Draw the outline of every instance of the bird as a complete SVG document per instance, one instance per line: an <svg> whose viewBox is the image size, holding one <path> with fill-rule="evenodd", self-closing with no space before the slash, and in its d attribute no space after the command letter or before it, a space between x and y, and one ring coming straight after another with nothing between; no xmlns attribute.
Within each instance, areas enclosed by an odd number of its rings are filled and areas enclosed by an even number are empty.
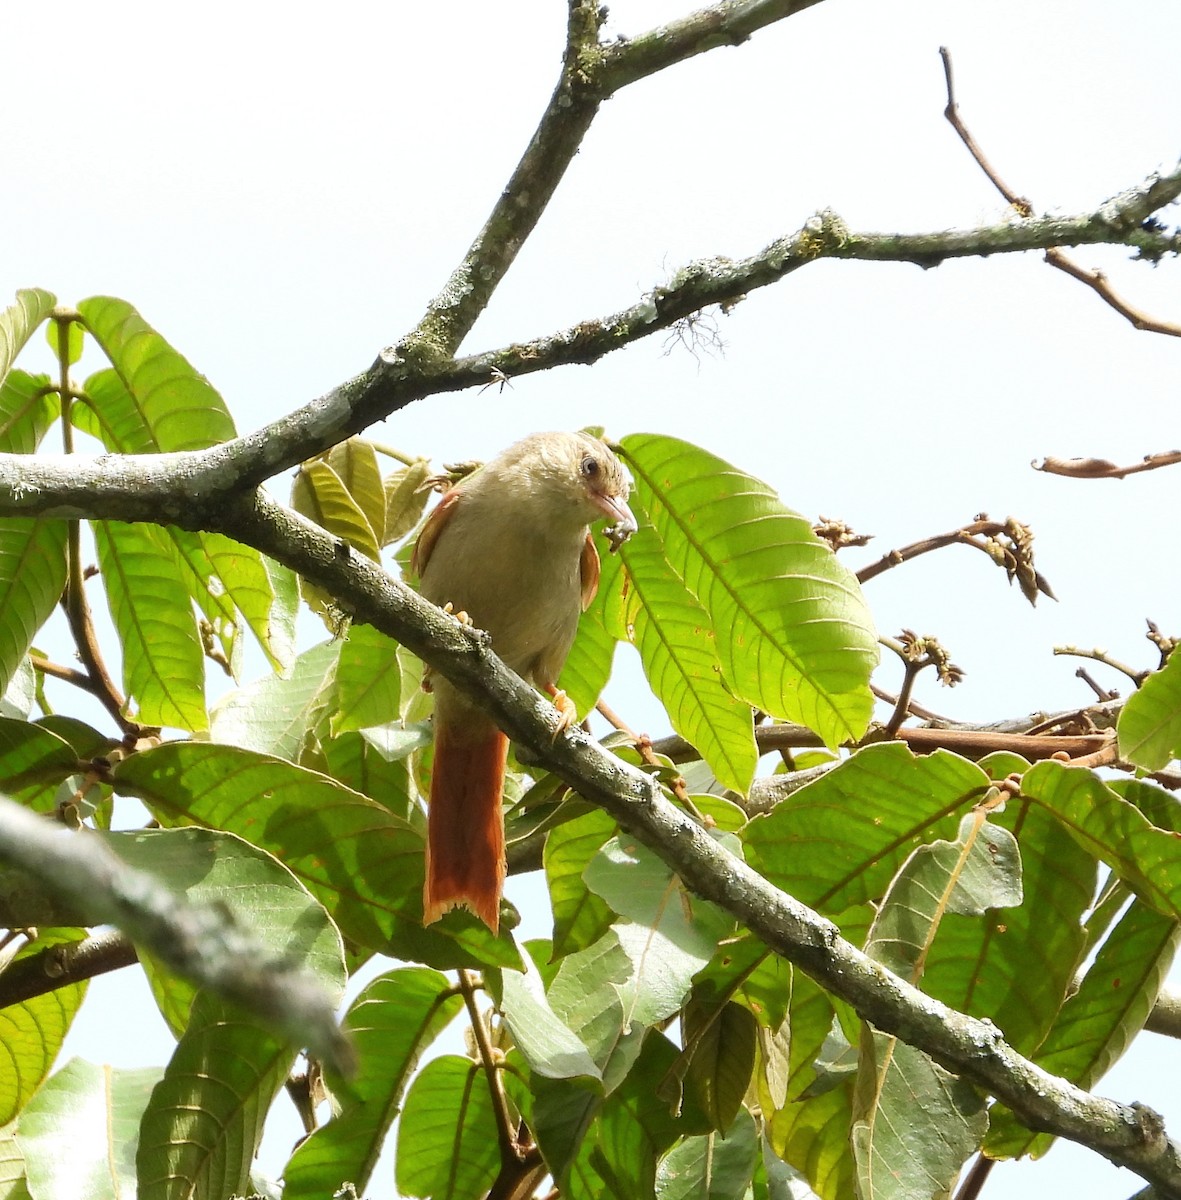
<svg viewBox="0 0 1181 1200"><path fill-rule="evenodd" d="M638 528L628 502L631 483L619 459L602 440L586 433L552 432L525 436L450 489L429 515L415 543L411 563L422 596L490 634L492 650L518 675L553 698L565 729L576 718L572 703L555 685L576 634L579 617L596 595L601 563L589 526L604 517L613 552ZM424 922L428 926L457 905L469 908L496 934L499 928L500 899L506 871L502 795L509 740L490 717L453 684L428 672L423 685L434 692L434 754L428 806Z"/></svg>

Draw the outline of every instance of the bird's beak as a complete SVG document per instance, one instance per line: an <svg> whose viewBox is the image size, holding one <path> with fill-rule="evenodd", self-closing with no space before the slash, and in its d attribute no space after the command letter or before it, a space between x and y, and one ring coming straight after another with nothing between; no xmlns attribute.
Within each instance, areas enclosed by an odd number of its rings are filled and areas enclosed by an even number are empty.
<svg viewBox="0 0 1181 1200"><path fill-rule="evenodd" d="M603 530L611 544L612 551L616 551L639 527L629 506L622 497L597 493L593 497L596 507L612 522Z"/></svg>

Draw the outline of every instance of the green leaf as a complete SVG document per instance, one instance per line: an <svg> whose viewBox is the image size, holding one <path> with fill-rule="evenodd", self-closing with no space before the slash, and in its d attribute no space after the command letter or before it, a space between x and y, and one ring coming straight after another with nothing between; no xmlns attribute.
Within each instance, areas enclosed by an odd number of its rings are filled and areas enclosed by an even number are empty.
<svg viewBox="0 0 1181 1200"><path fill-rule="evenodd" d="M950 1187L967 1158L978 1148L989 1124L984 1101L973 1088L898 1039L863 1025L852 1131L860 1198L937 1194ZM957 842L939 841L917 848L894 880L869 931L865 953L912 983L920 979L933 938L946 913L978 917L988 910L1021 903L1020 862L1016 842L1008 831L989 825L982 813L968 813L961 822Z"/></svg>
<svg viewBox="0 0 1181 1200"><path fill-rule="evenodd" d="M345 1016L344 1023L357 1052L358 1068L345 1086L335 1083L341 1110L301 1143L284 1170L284 1200L319 1200L332 1195L344 1179L353 1182L359 1194L364 1191L419 1057L462 1009L463 1002L445 976L424 968L399 968L377 978L366 987Z"/></svg>
<svg viewBox="0 0 1181 1200"><path fill-rule="evenodd" d="M579 718L584 719L596 705L610 677L617 641L602 625L597 609L593 607L582 615L575 640L559 678L558 685L575 705Z"/></svg>
<svg viewBox="0 0 1181 1200"><path fill-rule="evenodd" d="M0 1009L0 1125L6 1124L20 1113L49 1073L59 1054L65 1037L86 993L85 982L64 985L44 994ZM50 929L38 929L36 938L22 949L15 962L52 946L76 941L83 931L76 929Z"/></svg>
<svg viewBox="0 0 1181 1200"><path fill-rule="evenodd" d="M144 1113L136 1158L139 1200L174 1200L179 1196L225 1197L250 1194L250 1170L268 1110L297 1057L289 1044L271 1035L263 1025L237 1008L202 991L195 1000L190 1021Z"/></svg>
<svg viewBox="0 0 1181 1200"><path fill-rule="evenodd" d="M0 609L5 614L0 626L0 695L5 691L41 627L52 613L65 587L67 572L66 544L68 527L65 521L39 518L7 518L0 523Z"/></svg>
<svg viewBox="0 0 1181 1200"><path fill-rule="evenodd" d="M83 391L90 397L91 415L87 415L85 405L74 405L79 427L99 438L109 450L127 453L154 453L202 449L233 438L236 430L224 402L212 385L143 320L130 303L110 297L93 297L78 304L87 327L113 364L114 372L103 371L87 380Z"/></svg>
<svg viewBox="0 0 1181 1200"><path fill-rule="evenodd" d="M374 726L384 725L397 719L400 711L401 676L397 653L397 643L371 626L353 624L340 648L336 673L338 707L330 720L333 735Z"/></svg>
<svg viewBox="0 0 1181 1200"><path fill-rule="evenodd" d="M543 856L553 915L553 955L560 958L573 951L585 949L606 933L615 917L608 905L583 882L583 871L607 840L615 834L617 822L600 809L595 809L574 820L555 826L547 836Z"/></svg>
<svg viewBox="0 0 1181 1200"><path fill-rule="evenodd" d="M776 1113L770 1125L770 1141L775 1152L782 1160L802 1173L820 1200L848 1200L854 1193L853 1157L849 1151L852 1081L804 1100L788 1104Z"/></svg>
<svg viewBox="0 0 1181 1200"><path fill-rule="evenodd" d="M438 1200L471 1200L484 1195L498 1175L500 1160L496 1121L487 1082L479 1065L464 1057L449 1054L430 1061L411 1085L399 1124L396 1164L396 1183L400 1195Z"/></svg>
<svg viewBox="0 0 1181 1200"><path fill-rule="evenodd" d="M41 811L48 811L49 807L46 797L51 799L60 783L78 771L78 757L63 738L38 724L12 719L0 719L0 790L12 798ZM23 923L17 920L14 927L23 927ZM34 926L45 921L30 921Z"/></svg>
<svg viewBox="0 0 1181 1200"><path fill-rule="evenodd" d="M332 639L303 652L295 660L287 678L269 675L226 694L214 706L211 716L211 738L216 741L298 762L314 731L329 708L336 666L342 643Z"/></svg>
<svg viewBox="0 0 1181 1200"><path fill-rule="evenodd" d="M656 929L667 938L694 955L704 955L703 964L709 961L719 940L733 931L734 919L711 902L704 901L688 892L670 868L650 850L630 837L617 836L606 843L586 867L584 877L589 887L605 899L614 911L631 920Z"/></svg>
<svg viewBox="0 0 1181 1200"><path fill-rule="evenodd" d="M1173 961L1181 933L1176 921L1159 913L1136 899L1109 934L1076 990L1068 997L1033 1061L1047 1071L1090 1091L1127 1049L1147 1020ZM1044 1154L1054 1140L1048 1135L1035 1135L1019 1123L1008 1108L998 1103L990 1110L990 1130L986 1145L989 1155L1000 1157Z"/></svg>
<svg viewBox="0 0 1181 1200"><path fill-rule="evenodd" d="M878 657L874 627L855 577L811 530L806 520L785 507L770 488L705 451L675 438L643 434L626 437L621 445L636 481L636 503L659 537L667 560L709 615L725 681L736 696L772 715L805 723L831 745L859 737L866 728L874 705L867 681Z"/></svg>
<svg viewBox="0 0 1181 1200"><path fill-rule="evenodd" d="M113 772L118 790L140 797L163 823L191 822L234 833L280 858L327 909L346 937L370 949L442 967L493 965L519 967L520 958L507 928L498 940L471 914L455 914L427 929L422 928L423 835L377 803L320 774L278 759L234 747L188 742L162 745L126 758Z"/></svg>
<svg viewBox="0 0 1181 1200"><path fill-rule="evenodd" d="M385 534L385 521L387 498L373 443L359 437L351 437L333 447L319 458L331 468L363 514L380 547L388 543Z"/></svg>
<svg viewBox="0 0 1181 1200"><path fill-rule="evenodd" d="M419 459L402 470L391 474L384 479L385 507L383 546L391 545L407 535L415 528L422 516L431 491L424 486L431 473L429 459Z"/></svg>
<svg viewBox="0 0 1181 1200"><path fill-rule="evenodd" d="M275 670L287 670L295 656L294 626L298 600L298 591L291 573L277 564L269 562L256 550L218 533L191 533L169 526L167 532L177 547L183 562L193 571L192 594L212 621L217 614L226 622L235 622L235 611L240 613ZM227 657L233 662L233 655L227 649Z"/></svg>
<svg viewBox="0 0 1181 1200"><path fill-rule="evenodd" d="M906 857L915 847L934 837L953 837L960 816L984 796L990 780L977 766L945 750L918 758L901 743L883 743L861 749L836 768L784 799L770 814L752 819L742 834L748 863L775 885L829 916L881 896Z"/></svg>
<svg viewBox="0 0 1181 1200"><path fill-rule="evenodd" d="M602 1075L583 1042L554 1012L547 1000L541 978L536 969L527 969L527 973L506 972L503 978L503 998L500 1006L503 1017L512 1032L517 1047L534 1073L549 1078L572 1078L582 1076L595 1080L601 1079Z"/></svg>
<svg viewBox="0 0 1181 1200"><path fill-rule="evenodd" d="M896 1039L876 1033L866 1026L863 1032L852 1136L859 1200L947 1194L965 1162L979 1146L989 1125L984 1101L969 1084L939 1067L920 1051Z"/></svg>
<svg viewBox="0 0 1181 1200"><path fill-rule="evenodd" d="M1003 811L989 814L989 824L1002 826L1020 838L1023 898L1021 906L986 912L981 918L950 917L942 922L923 977L923 989L957 1010L993 1021L1020 1053L1032 1054L1043 1040L1073 982L1087 946L1083 918L1094 901L1097 873L1096 862L1047 810L1028 800L1009 798Z"/></svg>
<svg viewBox="0 0 1181 1200"><path fill-rule="evenodd" d="M16 293L15 303L0 314L0 382L5 379L15 359L37 326L46 319L56 304L56 299L50 292L40 289L19 289Z"/></svg>
<svg viewBox="0 0 1181 1200"><path fill-rule="evenodd" d="M723 1134L715 1133L684 1139L661 1160L656 1175L656 1200L744 1200L761 1150L753 1118L744 1110L740 1110L731 1126Z"/></svg>
<svg viewBox="0 0 1181 1200"><path fill-rule="evenodd" d="M677 1052L665 1036L654 1031L647 1039L635 1067L614 1093L605 1100L592 1128L594 1140L583 1147L583 1154L599 1177L605 1180L617 1200L654 1195L657 1160L683 1130L670 1114L667 1104L655 1094L651 1081L665 1075Z"/></svg>
<svg viewBox="0 0 1181 1200"><path fill-rule="evenodd" d="M1160 770L1173 758L1181 754L1181 655L1171 655L1162 669L1148 676L1137 690L1127 700L1118 718L1117 731L1121 757L1150 771Z"/></svg>
<svg viewBox="0 0 1181 1200"><path fill-rule="evenodd" d="M0 387L0 452L25 454L32 453L38 448L45 434L60 413L60 399L47 375L31 375L21 370L12 370Z"/></svg>
<svg viewBox="0 0 1181 1200"><path fill-rule="evenodd" d="M183 892L193 903L219 906L233 911L236 922L245 927L272 961L307 968L334 998L338 998L345 981L342 939L321 905L299 884L287 868L270 855L232 834L192 827L106 834L104 839L126 864L154 876L173 892Z"/></svg>
<svg viewBox="0 0 1181 1200"><path fill-rule="evenodd" d="M762 941L753 935L744 932L722 942L709 963L694 979L694 998L715 1006L730 999L737 999L747 1007L762 1026L777 1030L786 1017L792 989L792 969L789 963L770 952Z"/></svg>
<svg viewBox="0 0 1181 1200"><path fill-rule="evenodd" d="M642 527L621 551L626 565L626 594L621 604L626 636L637 646L650 687L665 708L675 731L696 748L723 786L744 794L751 783L758 758L750 705L736 700L724 681L710 617L667 562L653 527Z"/></svg>
<svg viewBox="0 0 1181 1200"><path fill-rule="evenodd" d="M30 1191L38 1200L77 1200L82 1197L104 1197L136 1194L135 1162L140 1120L152 1090L161 1074L158 1069L122 1070L96 1065L74 1058L46 1083L21 1116L17 1138L25 1159Z"/></svg>
<svg viewBox="0 0 1181 1200"><path fill-rule="evenodd" d="M1135 806L1122 799L1088 769L1067 766L1058 762L1046 761L1036 764L1022 778L1022 794L1046 807L1087 851L1106 863L1129 887L1160 912L1181 921L1181 840L1173 832L1155 828Z"/></svg>
<svg viewBox="0 0 1181 1200"><path fill-rule="evenodd" d="M567 1195L567 1183L592 1121L602 1106L602 1096L596 1082L583 1077L568 1079L548 1079L544 1077L531 1077L530 1084L533 1100L533 1115L531 1129L547 1166L561 1194Z"/></svg>
<svg viewBox="0 0 1181 1200"><path fill-rule="evenodd" d="M187 591L181 581L174 553L166 534L156 526L104 521L92 522L100 568L112 617L122 645L123 683L129 699L137 702L139 721L192 731L207 729L204 693L204 658Z"/></svg>
<svg viewBox="0 0 1181 1200"><path fill-rule="evenodd" d="M10 1125L0 1129L0 1200L32 1200L28 1190L25 1172L25 1160L17 1141L14 1126Z"/></svg>
<svg viewBox="0 0 1181 1200"><path fill-rule="evenodd" d="M925 970L925 960L945 914L980 916L990 909L1016 906L1022 902L1021 865L1017 842L1007 830L989 824L981 811L963 817L956 842L938 840L916 849L899 872L886 895L871 929L864 952L898 975L916 984Z"/></svg>
<svg viewBox="0 0 1181 1200"><path fill-rule="evenodd" d="M318 459L302 464L292 486L291 503L293 508L374 561L379 561L380 552L378 536L361 506L350 492L345 482L327 462Z"/></svg>
<svg viewBox="0 0 1181 1200"><path fill-rule="evenodd" d="M685 1078L697 1101L715 1131L724 1133L737 1119L740 1106L750 1084L756 1056L756 1021L748 1009L732 1001L719 1007L689 1003L682 1016L685 1050L691 1050Z"/></svg>
<svg viewBox="0 0 1181 1200"><path fill-rule="evenodd" d="M67 363L72 366L80 360L83 351L84 331L82 324L75 318L65 320L53 320L46 323L46 341L55 356L60 361L63 337L65 341L64 349Z"/></svg>
<svg viewBox="0 0 1181 1200"><path fill-rule="evenodd" d="M587 950L571 954L563 959L549 988L547 998L553 1013L569 1028L576 1031L602 1075L604 1089L611 1091L622 1081L640 1053L645 1032L644 1021L632 1019L634 1003L624 990L634 992L634 965L613 929ZM575 1109L587 1108L586 1087L580 1084L577 1097L571 1099Z"/></svg>

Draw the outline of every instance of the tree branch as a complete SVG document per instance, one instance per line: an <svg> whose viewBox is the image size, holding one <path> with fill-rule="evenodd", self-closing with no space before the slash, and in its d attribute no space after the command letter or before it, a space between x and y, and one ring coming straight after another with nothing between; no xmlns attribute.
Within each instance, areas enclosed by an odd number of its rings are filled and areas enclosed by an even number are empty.
<svg viewBox="0 0 1181 1200"><path fill-rule="evenodd" d="M106 932L73 942L54 944L18 960L0 974L0 1009L138 962L138 954L131 940L119 932Z"/></svg>
<svg viewBox="0 0 1181 1200"><path fill-rule="evenodd" d="M61 456L0 455L0 515L98 516L204 528L232 494L245 491L317 454L413 402L435 394L482 386L500 376L524 375L566 364L589 364L622 347L670 327L711 305L731 306L750 291L776 283L801 268L826 258L878 262L911 262L928 268L951 258L1042 250L1059 245L1110 243L1137 246L1145 254L1181 253L1181 235L1141 228L1144 218L1181 195L1180 163L1171 173L1153 176L1090 212L1070 217L1041 217L969 229L913 234L854 233L830 210L813 217L800 229L743 260L715 258L691 263L627 308L539 338L456 359L405 359L392 349L365 372L258 431L202 451L146 456ZM110 500L110 510L98 515L94 504L100 491Z"/></svg>
<svg viewBox="0 0 1181 1200"><path fill-rule="evenodd" d="M1005 1103L1030 1127L1080 1142L1176 1196L1181 1196L1181 1150L1165 1136L1161 1118L1147 1109L1099 1098L1045 1072L1010 1048L993 1025L952 1011L890 973L840 937L835 927L747 867L666 798L653 778L613 757L579 729L560 733L554 707L495 657L485 634L462 625L304 519L259 494L227 505L217 528L271 555L333 594L354 619L368 623L402 643L479 702L511 736L587 800L603 808L656 853L696 893L719 904L776 952L796 964L876 1027L920 1047L944 1067L964 1076Z"/></svg>
<svg viewBox="0 0 1181 1200"><path fill-rule="evenodd" d="M1106 303L1139 330L1181 337L1181 325L1159 320L1137 310L1117 294L1101 271L1084 269L1057 248L1046 251L1045 262L1090 287ZM940 47L944 69L947 95L947 103L944 114L978 165L1009 204L1024 218L1032 215L1032 204L1027 198L1018 195L1003 181L963 122L955 96L954 77L950 52L947 47Z"/></svg>

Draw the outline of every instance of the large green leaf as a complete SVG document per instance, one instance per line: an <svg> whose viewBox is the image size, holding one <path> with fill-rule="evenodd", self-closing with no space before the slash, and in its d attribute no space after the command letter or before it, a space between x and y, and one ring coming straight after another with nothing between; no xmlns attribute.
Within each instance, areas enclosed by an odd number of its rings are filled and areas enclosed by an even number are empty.
<svg viewBox="0 0 1181 1200"><path fill-rule="evenodd" d="M1121 756L1150 771L1160 770L1173 758L1181 753L1181 655L1173 654L1161 670L1148 676L1136 692L1129 697L1120 713L1117 729Z"/></svg>
<svg viewBox="0 0 1181 1200"><path fill-rule="evenodd" d="M166 744L127 758L114 771L117 789L140 797L164 824L195 823L232 832L279 857L326 907L346 937L373 950L444 967L487 964L519 966L520 958L507 928L498 940L470 913L449 914L439 925L422 928L423 835L383 806L318 773L275 758L234 747L190 742Z"/></svg>
<svg viewBox="0 0 1181 1200"><path fill-rule="evenodd" d="M220 622L215 631L222 637L227 659L236 665L233 649L236 640L237 624L236 613L240 613L274 668L281 671L289 668L295 654L294 625L299 595L292 576L284 587L286 569L267 562L258 551L221 534L208 532L192 533L173 527L166 527L182 562L189 569L189 590L210 622Z"/></svg>
<svg viewBox="0 0 1181 1200"><path fill-rule="evenodd" d="M655 1192L657 1200L742 1200L747 1195L759 1152L759 1141L753 1120L748 1112L740 1110L731 1126L721 1134L716 1132L684 1139L662 1159L657 1170Z"/></svg>
<svg viewBox="0 0 1181 1200"><path fill-rule="evenodd" d="M601 1071L576 1033L558 1017L551 1007L545 994L542 978L536 969L529 969L523 976L514 972L506 973L503 979L502 1015L513 1035L516 1046L534 1073L549 1078L574 1078L601 1079Z"/></svg>
<svg viewBox="0 0 1181 1200"><path fill-rule="evenodd" d="M1077 989L1068 997L1034 1061L1051 1074L1065 1078L1087 1090L1093 1088L1139 1034L1157 998L1175 954L1181 933L1176 921L1157 912L1139 900L1134 900L1098 951ZM999 1103L990 1110L991 1127L985 1147L995 1157L1019 1156L1030 1152L1039 1158L1054 1140L1048 1135L1035 1135L1017 1121L1009 1109Z"/></svg>
<svg viewBox="0 0 1181 1200"><path fill-rule="evenodd" d="M1119 878L1162 914L1181 921L1181 839L1172 831L1154 827L1136 806L1126 801L1089 770L1047 760L1032 767L1022 778L1022 794L1046 807L1084 848L1109 866Z"/></svg>
<svg viewBox="0 0 1181 1200"><path fill-rule="evenodd" d="M319 1200L332 1195L344 1179L352 1182L360 1195L365 1189L419 1057L463 1007L463 1001L445 976L423 968L400 968L371 981L343 1019L357 1052L358 1069L345 1085L336 1087L341 1107L331 1120L303 1141L284 1170L284 1200Z"/></svg>
<svg viewBox="0 0 1181 1200"><path fill-rule="evenodd" d="M298 762L314 731L330 708L335 671L342 643L338 641L328 641L304 651L295 659L288 677L267 676L227 693L214 706L211 716L211 737L217 741Z"/></svg>
<svg viewBox="0 0 1181 1200"><path fill-rule="evenodd" d="M500 1155L495 1114L485 1075L479 1064L454 1054L433 1059L412 1083L399 1124L396 1164L396 1181L399 1194L409 1197L429 1197L433 1200L471 1200L485 1194L498 1175Z"/></svg>
<svg viewBox="0 0 1181 1200"><path fill-rule="evenodd" d="M112 362L114 370L101 372L87 379L84 390L90 400L73 408L79 427L99 438L108 449L126 453L151 453L202 449L234 437L234 424L224 402L212 385L142 319L130 303L110 297L95 297L78 304L88 329Z"/></svg>
<svg viewBox="0 0 1181 1200"><path fill-rule="evenodd" d="M979 1147L989 1124L984 1101L967 1082L947 1072L918 1050L901 1041L878 1034L867 1026L862 1037L858 1086L861 1103L855 1103L856 1119L851 1131L859 1200L898 1200L902 1198L946 1195L967 1159Z"/></svg>
<svg viewBox="0 0 1181 1200"><path fill-rule="evenodd" d="M208 728L204 691L204 656L188 593L182 581L173 548L167 534L156 526L105 521L93 522L99 563L111 613L122 647L124 687L130 699L138 704L138 718L143 722L192 731Z"/></svg>
<svg viewBox="0 0 1181 1200"><path fill-rule="evenodd" d="M639 433L623 440L622 448L636 481L635 504L659 537L665 557L709 615L724 679L736 696L772 715L805 723L832 745L862 735L874 705L867 681L878 657L874 627L855 577L811 530L807 521L784 506L770 488L703 450L674 438Z"/></svg>
<svg viewBox="0 0 1181 1200"><path fill-rule="evenodd" d="M990 783L987 775L971 762L943 750L918 758L899 742L866 746L836 768L787 797L770 814L753 819L741 834L749 863L777 886L829 915L880 896L903 861L916 846L935 837L953 837L960 816L981 799Z"/></svg>
<svg viewBox="0 0 1181 1200"><path fill-rule="evenodd" d="M36 636L60 599L67 578L67 522L40 517L36 518L8 518L0 523L0 612L4 613L0 626L0 695L4 692Z"/></svg>
<svg viewBox="0 0 1181 1200"><path fill-rule="evenodd" d="M56 1073L32 1100L19 1122L18 1141L25 1158L30 1191L39 1200L73 1200L136 1195L135 1163L140 1120L152 1090L160 1076L159 1069L119 1070L74 1059Z"/></svg>
<svg viewBox="0 0 1181 1200"><path fill-rule="evenodd" d="M49 292L36 288L17 290L15 303L0 313L0 382L4 381L17 355L38 325L46 319L56 304L56 298Z"/></svg>
<svg viewBox="0 0 1181 1200"><path fill-rule="evenodd" d="M320 904L298 883L289 870L269 855L233 834L191 827L106 834L107 843L127 864L157 877L163 885L197 903L227 907L273 963L303 967L315 977L334 1000L338 999L344 983L343 949L339 933ZM186 1015L195 989L188 983L177 989L175 977L160 980L152 966L149 972L158 999L180 1005L181 1015ZM176 1016L161 1004L166 1019Z"/></svg>
<svg viewBox="0 0 1181 1200"><path fill-rule="evenodd" d="M654 529L646 525L625 545L623 556L627 572L617 574L614 592L609 581L604 589L608 627L617 638L633 641L639 652L648 682L666 710L674 729L696 748L723 786L744 794L753 776L757 761L751 706L735 698L725 683L710 616L670 566Z"/></svg>
<svg viewBox="0 0 1181 1200"><path fill-rule="evenodd" d="M942 922L923 977L923 989L956 1010L990 1020L1003 1031L1007 1041L1022 1053L1032 1054L1041 1043L1072 985L1087 944L1083 918L1093 902L1097 877L1096 859L1082 848L1048 811L1025 799L1009 799L1003 812L990 814L989 823L1006 828L1020 840L1024 900L1021 905L988 912L978 918L951 915Z"/></svg>
<svg viewBox="0 0 1181 1200"><path fill-rule="evenodd" d="M977 1149L988 1125L983 1099L970 1087L900 1040L863 1025L852 1134L861 1199L934 1194L949 1188L968 1157ZM896 877L881 904L866 941L866 954L909 981L917 984L939 927L949 914L979 918L990 910L1018 905L1022 898L1019 852L1011 832L990 824L979 810L962 818L956 842L938 840L916 849Z"/></svg>
<svg viewBox="0 0 1181 1200"><path fill-rule="evenodd" d="M665 1075L676 1054L675 1047L662 1035L654 1030L647 1039L635 1067L617 1089L604 1102L594 1121L580 1155L594 1173L608 1184L609 1194L621 1200L654 1195L657 1161L682 1132L700 1132L700 1121L677 1122L672 1115L666 1102L656 1094L651 1082ZM599 1190L588 1193L572 1187L572 1197L603 1195Z"/></svg>
<svg viewBox="0 0 1181 1200"><path fill-rule="evenodd" d="M276 1038L256 1019L203 991L194 1000L190 1021L143 1115L136 1158L139 1200L171 1200L226 1197L251 1194L250 1171L270 1106L297 1057L287 1042Z"/></svg>
<svg viewBox="0 0 1181 1200"><path fill-rule="evenodd" d="M5 690L37 634L54 609L65 586L67 569L66 552L67 526L64 521L45 518L6 518L0 525L0 611L5 615L0 627L0 695ZM33 454L60 409L58 396L45 390L50 386L47 376L32 376L20 370L11 372L0 388L0 452ZM38 298L52 306L52 298L46 292L19 293L17 307L0 316L0 377L8 370L3 360L6 345L23 342L21 319L13 312L35 315ZM16 320L15 326L5 327L8 319Z"/></svg>
<svg viewBox="0 0 1181 1200"><path fill-rule="evenodd" d="M849 1150L852 1080L837 1087L788 1104L776 1112L769 1128L771 1145L778 1156L805 1175L810 1186L822 1200L847 1200L854 1195L853 1158Z"/></svg>
<svg viewBox="0 0 1181 1200"><path fill-rule="evenodd" d="M40 724L14 719L0 719L0 791L38 811L51 811L58 785L78 772L78 756L64 739ZM13 927L50 923L42 919L7 921Z"/></svg>

